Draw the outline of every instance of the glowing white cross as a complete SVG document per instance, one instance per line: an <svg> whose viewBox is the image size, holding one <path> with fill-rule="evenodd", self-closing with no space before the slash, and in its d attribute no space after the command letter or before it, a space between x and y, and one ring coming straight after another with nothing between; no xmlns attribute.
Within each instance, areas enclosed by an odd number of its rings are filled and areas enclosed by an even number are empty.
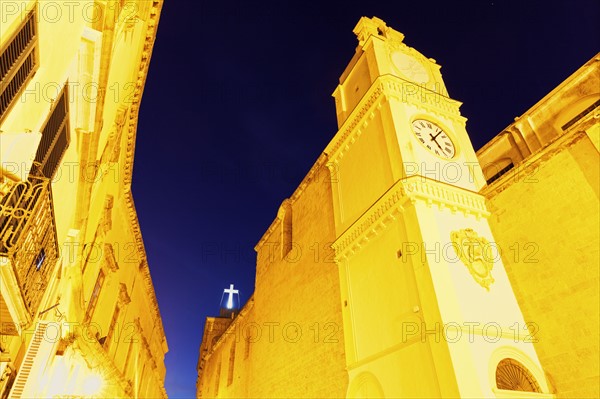
<svg viewBox="0 0 600 399"><path fill-rule="evenodd" d="M228 309L232 309L233 307L233 294L238 294L239 292L239 290L235 290L233 284L230 284L230 288L228 289L224 289L224 293L226 293L228 294L228 298L226 306Z"/></svg>

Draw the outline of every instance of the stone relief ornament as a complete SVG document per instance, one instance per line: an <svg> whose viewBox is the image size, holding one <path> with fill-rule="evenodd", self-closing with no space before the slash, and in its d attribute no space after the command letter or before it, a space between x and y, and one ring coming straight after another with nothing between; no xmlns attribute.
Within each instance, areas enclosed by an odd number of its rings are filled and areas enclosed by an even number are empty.
<svg viewBox="0 0 600 399"><path fill-rule="evenodd" d="M491 284L495 281L491 274L494 257L491 251L491 247L489 241L483 237L479 236L474 230L468 228L451 232L451 240L454 248L459 258L467 268L477 283L489 291Z"/></svg>

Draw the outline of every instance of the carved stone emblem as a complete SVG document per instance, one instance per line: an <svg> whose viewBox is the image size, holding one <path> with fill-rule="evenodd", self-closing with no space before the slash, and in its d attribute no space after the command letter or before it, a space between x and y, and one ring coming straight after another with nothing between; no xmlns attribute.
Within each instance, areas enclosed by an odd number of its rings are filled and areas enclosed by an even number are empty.
<svg viewBox="0 0 600 399"><path fill-rule="evenodd" d="M471 229L462 229L460 230L451 232L451 239L454 248L459 258L467 268L477 283L489 291L491 284L495 281L491 274L494 259L489 241L483 237L479 236L476 232Z"/></svg>

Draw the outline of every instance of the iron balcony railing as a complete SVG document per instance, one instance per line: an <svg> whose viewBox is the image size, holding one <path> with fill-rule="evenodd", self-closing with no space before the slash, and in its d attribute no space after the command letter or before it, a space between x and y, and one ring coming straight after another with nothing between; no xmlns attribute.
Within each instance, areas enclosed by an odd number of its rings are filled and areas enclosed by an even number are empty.
<svg viewBox="0 0 600 399"><path fill-rule="evenodd" d="M27 312L33 317L37 311L58 257L58 246L51 188L49 179L41 177L30 176L28 180L14 183L4 196L0 196L0 256L8 258L16 278Z"/></svg>

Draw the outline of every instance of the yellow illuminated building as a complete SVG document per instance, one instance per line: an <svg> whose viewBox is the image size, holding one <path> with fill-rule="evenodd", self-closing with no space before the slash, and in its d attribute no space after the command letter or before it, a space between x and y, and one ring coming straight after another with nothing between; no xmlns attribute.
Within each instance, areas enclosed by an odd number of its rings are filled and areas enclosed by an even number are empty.
<svg viewBox="0 0 600 399"><path fill-rule="evenodd" d="M138 113L163 0L28 1L2 2L0 32L0 164L0 398L111 398L166 397L164 357L168 350L131 192L131 179Z"/></svg>
<svg viewBox="0 0 600 399"><path fill-rule="evenodd" d="M599 398L599 179L599 56L595 57L476 153L473 149L459 107L446 90L438 64L404 43L404 36L376 18L361 18L354 31L358 39L357 49L334 92L339 130L293 194L283 202L274 221L255 247L257 254L255 292L243 308L228 317L209 317L206 321L198 362L197 397L500 398Z"/></svg>

